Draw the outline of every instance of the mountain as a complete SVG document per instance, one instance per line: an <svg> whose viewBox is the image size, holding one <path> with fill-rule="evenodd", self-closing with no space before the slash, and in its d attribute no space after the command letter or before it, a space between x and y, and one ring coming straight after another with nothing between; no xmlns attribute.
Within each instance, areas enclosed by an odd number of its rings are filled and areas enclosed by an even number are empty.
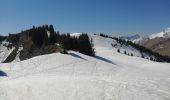
<svg viewBox="0 0 170 100"><path fill-rule="evenodd" d="M161 38L161 37L164 38L170 38L170 28L165 29L163 32L153 34L149 36L150 39Z"/></svg>
<svg viewBox="0 0 170 100"><path fill-rule="evenodd" d="M0 63L0 77L0 86L0 98L3 100L67 100L129 100L170 100L170 67L170 63L163 63L151 61L140 57L124 55L123 51L126 50L130 53L132 52L136 55L140 54L138 50L133 47L124 45L120 43L116 40L111 38L107 38L96 35L87 35L92 39L96 54L94 57L85 55L81 53L74 51L68 51L68 54L55 53L37 56L23 61L18 62L6 63ZM122 52L117 52L118 47Z"/></svg>
<svg viewBox="0 0 170 100"><path fill-rule="evenodd" d="M128 41L132 41L134 43L142 45L144 43L146 43L144 42L148 40L148 38L147 37L143 37L137 34L136 35L130 36L122 36L119 38L127 41L128 39Z"/></svg>
<svg viewBox="0 0 170 100"><path fill-rule="evenodd" d="M160 33L151 34L149 37L149 39L153 39L163 37L161 38L165 38L165 33L164 32L160 32Z"/></svg>
<svg viewBox="0 0 170 100"><path fill-rule="evenodd" d="M157 33L150 35L148 40L143 43L142 46L144 46L150 49L155 52L160 53L158 54L170 56L170 28L168 28L163 31L164 32Z"/></svg>
<svg viewBox="0 0 170 100"><path fill-rule="evenodd" d="M131 39L130 37L126 38L123 38L123 39L131 41L134 43L138 44L147 48L162 55L166 56L170 56L170 28L165 29L164 31L157 33L151 34L150 36L146 37L139 37L135 39L136 38L132 39L134 38ZM136 36L138 36L137 34Z"/></svg>
<svg viewBox="0 0 170 100"><path fill-rule="evenodd" d="M160 53L162 55L166 55L170 56L170 38L164 38L160 37L158 38L150 39L143 44L144 47L145 45L145 47L150 49L155 52Z"/></svg>

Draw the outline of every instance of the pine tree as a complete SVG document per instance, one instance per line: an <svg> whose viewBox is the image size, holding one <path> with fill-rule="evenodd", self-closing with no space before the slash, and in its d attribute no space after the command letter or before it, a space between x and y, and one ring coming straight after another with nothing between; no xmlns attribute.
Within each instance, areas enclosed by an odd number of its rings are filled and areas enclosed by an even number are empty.
<svg viewBox="0 0 170 100"><path fill-rule="evenodd" d="M90 56L94 56L95 54L94 50L90 42L89 38L87 34L81 34L79 37L78 42L79 48L79 52Z"/></svg>
<svg viewBox="0 0 170 100"><path fill-rule="evenodd" d="M48 37L46 31L46 30L43 26L41 27L33 28L31 35L32 33L31 37L32 35L32 40L34 44L38 47L41 47L43 45L47 45L48 43Z"/></svg>
<svg viewBox="0 0 170 100"><path fill-rule="evenodd" d="M117 52L120 53L120 49L117 49Z"/></svg>
<svg viewBox="0 0 170 100"><path fill-rule="evenodd" d="M53 25L50 25L49 28L50 33L49 42L52 44L56 43L57 37L55 36L57 36L54 30Z"/></svg>
<svg viewBox="0 0 170 100"><path fill-rule="evenodd" d="M125 56L127 54L125 50L124 52Z"/></svg>
<svg viewBox="0 0 170 100"><path fill-rule="evenodd" d="M145 55L141 54L141 58L144 58L144 56Z"/></svg>

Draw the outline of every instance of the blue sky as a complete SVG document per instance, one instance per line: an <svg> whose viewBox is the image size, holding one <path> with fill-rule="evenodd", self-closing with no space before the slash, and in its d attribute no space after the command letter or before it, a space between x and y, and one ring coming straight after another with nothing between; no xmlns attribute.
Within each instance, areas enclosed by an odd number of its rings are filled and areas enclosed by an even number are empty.
<svg viewBox="0 0 170 100"><path fill-rule="evenodd" d="M165 28L170 27L170 0L0 0L0 35L11 33L19 32L22 30L30 28L34 25L53 24L56 30L63 32L80 32L101 33L99 32L106 33L116 35L130 35L137 34L144 35L152 33L161 31Z"/></svg>

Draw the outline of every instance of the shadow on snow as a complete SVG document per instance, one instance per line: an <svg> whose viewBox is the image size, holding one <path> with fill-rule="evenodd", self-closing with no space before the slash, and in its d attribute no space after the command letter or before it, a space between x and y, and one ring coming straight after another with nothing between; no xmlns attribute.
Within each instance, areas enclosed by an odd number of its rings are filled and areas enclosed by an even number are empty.
<svg viewBox="0 0 170 100"><path fill-rule="evenodd" d="M104 61L108 63L114 64L116 64L111 61L111 60L98 56L96 56L94 57L100 60Z"/></svg>
<svg viewBox="0 0 170 100"><path fill-rule="evenodd" d="M78 58L85 60L88 60L74 53L68 53L72 56Z"/></svg>
<svg viewBox="0 0 170 100"><path fill-rule="evenodd" d="M5 72L1 71L0 72L0 77L3 76L8 76Z"/></svg>
<svg viewBox="0 0 170 100"><path fill-rule="evenodd" d="M116 64L111 61L111 60L98 56L93 57L100 60L101 60L108 63L113 64L115 65ZM70 53L68 54L74 57L79 58L84 60L88 60L74 53Z"/></svg>

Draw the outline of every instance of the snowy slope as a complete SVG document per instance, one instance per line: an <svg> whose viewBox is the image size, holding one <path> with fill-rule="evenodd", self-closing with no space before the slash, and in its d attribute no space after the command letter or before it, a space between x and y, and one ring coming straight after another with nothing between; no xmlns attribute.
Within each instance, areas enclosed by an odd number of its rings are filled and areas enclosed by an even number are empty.
<svg viewBox="0 0 170 100"><path fill-rule="evenodd" d="M129 56L119 53L117 53L117 49L112 47L111 44L115 42L111 39L105 38L99 36L89 35L93 39L96 53L96 57L90 57L70 50L68 55L57 53L35 57L25 61L8 63L4 64L0 64L0 71L6 72L9 77L0 77L0 99L5 100L170 100L170 64L166 63L160 63L154 62L144 59L137 57L133 57Z"/></svg>
<svg viewBox="0 0 170 100"><path fill-rule="evenodd" d="M124 51L126 51L127 55L131 56L129 55L133 54L133 56L138 57L142 57L140 56L144 55L144 58L149 58L150 60L150 57L154 58L154 56L147 53L142 53L141 55L141 52L137 49L129 45L121 44L119 43L115 40L108 38L107 39L99 36L96 36L90 35L90 38L95 39L94 41L95 47L96 45L98 46L94 48L102 47L101 48L105 47L103 48L108 48L110 51L117 52L118 48L120 51L120 53L124 54Z"/></svg>

